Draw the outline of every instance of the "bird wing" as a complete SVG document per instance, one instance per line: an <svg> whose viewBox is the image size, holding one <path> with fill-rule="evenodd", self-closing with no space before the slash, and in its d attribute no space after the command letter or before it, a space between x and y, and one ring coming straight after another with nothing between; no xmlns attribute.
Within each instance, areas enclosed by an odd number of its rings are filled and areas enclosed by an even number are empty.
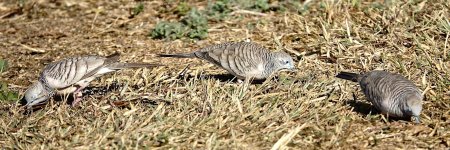
<svg viewBox="0 0 450 150"><path fill-rule="evenodd" d="M247 76L245 73L251 71L258 70L262 63L264 63L262 59L264 53L269 53L269 51L262 47L256 44L247 42L235 42L233 43L226 43L215 45L202 49L196 53L200 58L204 59L213 63L223 68L236 75Z"/></svg>
<svg viewBox="0 0 450 150"><path fill-rule="evenodd" d="M372 71L371 72L365 73L359 82L362 89L369 101L375 105L378 109L384 109L383 105L385 105L386 101L390 101L390 94L391 94L389 86L390 82L386 80L389 78L386 78L387 73L384 72Z"/></svg>
<svg viewBox="0 0 450 150"><path fill-rule="evenodd" d="M92 77L96 75L104 74L110 72L114 71L117 69L112 69L107 66L114 64L115 64L119 62L120 56L118 53L116 53L106 57L97 57L93 59L86 59L87 64L95 64L96 67L91 70L86 71L85 75L79 80L81 80Z"/></svg>
<svg viewBox="0 0 450 150"><path fill-rule="evenodd" d="M49 64L44 69L41 75L44 81L46 81L49 86L55 89L59 89L68 87L79 81L90 77L98 73L107 63L111 63L112 60L105 61L109 58L94 56L86 56L84 57L75 57L69 58Z"/></svg>

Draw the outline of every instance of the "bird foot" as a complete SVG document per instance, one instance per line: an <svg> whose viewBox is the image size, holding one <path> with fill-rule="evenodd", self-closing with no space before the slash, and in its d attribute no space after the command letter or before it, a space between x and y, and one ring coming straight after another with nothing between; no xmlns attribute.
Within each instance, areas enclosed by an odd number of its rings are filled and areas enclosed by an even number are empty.
<svg viewBox="0 0 450 150"><path fill-rule="evenodd" d="M82 92L75 92L73 93L74 101L72 103L72 107L76 106L82 99Z"/></svg>
<svg viewBox="0 0 450 150"><path fill-rule="evenodd" d="M182 78L186 75L186 71L187 73L189 66L190 68L190 64L189 64L180 72L178 77L181 78Z"/></svg>

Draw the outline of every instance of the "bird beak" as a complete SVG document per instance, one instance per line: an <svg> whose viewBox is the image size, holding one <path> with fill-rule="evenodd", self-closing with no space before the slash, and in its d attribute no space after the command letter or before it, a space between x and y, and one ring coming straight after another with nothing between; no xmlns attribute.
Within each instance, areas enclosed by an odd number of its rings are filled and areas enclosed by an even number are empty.
<svg viewBox="0 0 450 150"><path fill-rule="evenodd" d="M49 98L45 96L41 97L37 99L34 99L36 100L30 102L25 105L26 108L29 109L36 105L40 105L46 103Z"/></svg>

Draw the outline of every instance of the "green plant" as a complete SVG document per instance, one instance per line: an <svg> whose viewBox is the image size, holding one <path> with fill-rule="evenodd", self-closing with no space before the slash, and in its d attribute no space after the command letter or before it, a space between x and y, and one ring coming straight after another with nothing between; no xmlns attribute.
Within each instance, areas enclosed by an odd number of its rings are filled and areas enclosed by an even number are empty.
<svg viewBox="0 0 450 150"><path fill-rule="evenodd" d="M268 11L270 7L268 1L269 0L255 0L254 3L255 4L251 7L253 8L260 11Z"/></svg>
<svg viewBox="0 0 450 150"><path fill-rule="evenodd" d="M228 12L230 12L231 11L230 6L229 7L231 1L229 0L219 0L217 1L213 4L210 6L213 11L221 13Z"/></svg>
<svg viewBox="0 0 450 150"><path fill-rule="evenodd" d="M185 18L182 19L182 23L191 28L196 28L203 27L207 26L207 18L196 9L192 9Z"/></svg>
<svg viewBox="0 0 450 150"><path fill-rule="evenodd" d="M208 18L214 20L222 20L226 17L227 17L230 12L232 11L231 8L231 0L219 0L213 3L208 3L208 7L207 12Z"/></svg>
<svg viewBox="0 0 450 150"><path fill-rule="evenodd" d="M142 12L143 12L144 8L144 5L141 3L138 4L134 7L130 13L131 13L130 18L132 18L136 16Z"/></svg>
<svg viewBox="0 0 450 150"><path fill-rule="evenodd" d="M180 16L185 16L191 9L191 8L188 4L187 2L183 2L179 3L175 9L174 13Z"/></svg>
<svg viewBox="0 0 450 150"><path fill-rule="evenodd" d="M236 2L236 6L237 5L242 9L250 10L254 11L263 12L270 10L269 0L254 0L252 1L233 1Z"/></svg>
<svg viewBox="0 0 450 150"><path fill-rule="evenodd" d="M19 99L19 96L17 92L10 91L7 86L7 84L2 82L1 84L0 82L0 101L15 101Z"/></svg>
<svg viewBox="0 0 450 150"><path fill-rule="evenodd" d="M182 22L159 22L151 32L150 34L151 38L158 39L168 38L169 39L179 39L183 37L187 37L193 39L203 39L207 37L208 23L208 21L206 17L200 12L196 9L191 9L186 16L185 15L181 21Z"/></svg>
<svg viewBox="0 0 450 150"><path fill-rule="evenodd" d="M192 9L184 19L183 17L182 23L187 26L189 30L187 34L188 37L194 39L203 39L207 37L208 21L206 17L196 9Z"/></svg>
<svg viewBox="0 0 450 150"><path fill-rule="evenodd" d="M168 38L171 39L179 39L183 37L186 30L183 24L182 24L178 22L168 22L162 21L164 22L159 22L156 26L151 32L150 34L151 38L158 39Z"/></svg>
<svg viewBox="0 0 450 150"><path fill-rule="evenodd" d="M18 99L19 97L18 93L9 90L6 83L2 82L0 82L0 101L14 101ZM7 61L2 59L0 59L0 73L4 72L7 68Z"/></svg>

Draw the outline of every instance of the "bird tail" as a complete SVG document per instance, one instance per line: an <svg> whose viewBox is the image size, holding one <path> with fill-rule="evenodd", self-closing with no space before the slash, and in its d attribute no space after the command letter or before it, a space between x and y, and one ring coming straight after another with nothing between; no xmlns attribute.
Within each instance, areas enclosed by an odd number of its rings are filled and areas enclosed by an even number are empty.
<svg viewBox="0 0 450 150"><path fill-rule="evenodd" d="M157 54L158 57L166 57L181 58L194 58L196 57L195 53L182 53L178 54Z"/></svg>
<svg viewBox="0 0 450 150"><path fill-rule="evenodd" d="M112 62L110 63L114 62L118 62L120 58L120 54L117 52L115 52L115 53L105 57L107 58L106 61L108 62Z"/></svg>
<svg viewBox="0 0 450 150"><path fill-rule="evenodd" d="M108 66L108 68L113 69L117 69L134 68L150 68L159 66L163 66L165 65L158 64L142 63L114 63L116 64L112 64Z"/></svg>
<svg viewBox="0 0 450 150"><path fill-rule="evenodd" d="M341 72L337 75L335 76L338 78L339 78L352 81L354 82L358 82L359 80L360 74L347 72Z"/></svg>

